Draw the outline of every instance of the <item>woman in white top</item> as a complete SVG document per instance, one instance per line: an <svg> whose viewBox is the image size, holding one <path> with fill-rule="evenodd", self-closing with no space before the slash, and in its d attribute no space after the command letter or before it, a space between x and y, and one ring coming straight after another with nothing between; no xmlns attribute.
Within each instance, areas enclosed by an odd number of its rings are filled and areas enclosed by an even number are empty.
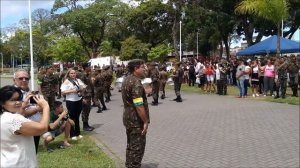
<svg viewBox="0 0 300 168"><path fill-rule="evenodd" d="M21 115L28 106L31 95L27 96L22 102L22 94L21 90L13 86L5 86L0 89L0 106L1 128L0 126L1 134L1 167L24 167L37 168L37 161L33 138L33 136L41 135L47 131L49 122L49 106L47 102L43 97L38 95L33 97L39 107L40 106L42 108L43 114L40 122L32 121L28 119Z"/></svg>
<svg viewBox="0 0 300 168"><path fill-rule="evenodd" d="M76 71L73 69L69 69L67 73L66 72L65 80L61 86L61 91L63 95L66 95L66 106L69 112L70 118L74 121L75 125L73 129L71 127L70 136L72 140L76 140L83 137L80 134L80 127L79 120L82 109L82 98L81 94L84 89L85 89L85 85L80 79L76 78Z"/></svg>

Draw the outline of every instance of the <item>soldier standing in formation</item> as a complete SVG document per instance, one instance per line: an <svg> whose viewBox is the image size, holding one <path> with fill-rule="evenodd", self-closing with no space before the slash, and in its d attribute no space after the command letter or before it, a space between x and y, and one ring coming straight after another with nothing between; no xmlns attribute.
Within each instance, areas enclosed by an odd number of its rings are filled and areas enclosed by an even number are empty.
<svg viewBox="0 0 300 168"><path fill-rule="evenodd" d="M152 96L153 98L152 105L158 105L159 89L159 84L160 86L159 79L159 72L157 68L155 67L156 65L155 63L151 63L150 66L149 73L150 71L150 77L152 81L151 85L152 87Z"/></svg>
<svg viewBox="0 0 300 168"><path fill-rule="evenodd" d="M141 82L141 78L144 77L144 73L145 69L143 60L136 59L129 62L128 67L129 74L124 80L122 86L122 98L124 106L123 117L123 123L126 129L127 138L126 159L125 164L126 168L140 168L144 153L145 149L146 141L146 136L148 128L149 122L150 124L149 111L148 104L146 95L145 90Z"/></svg>
<svg viewBox="0 0 300 168"><path fill-rule="evenodd" d="M53 68L50 66L45 68L46 72L44 75L39 76L38 80L40 85L41 91L45 99L48 103L50 107L50 111L56 110L55 109L55 105L54 105L56 93L57 93L59 89L58 86L58 79L53 73Z"/></svg>
<svg viewBox="0 0 300 168"><path fill-rule="evenodd" d="M176 93L176 98L174 99L173 100L177 102L182 102L181 93L180 94L181 87L182 81L183 83L183 78L184 72L182 68L181 67L180 68L181 64L180 62L175 65L175 70L172 76L173 76L174 85L175 95Z"/></svg>
<svg viewBox="0 0 300 168"><path fill-rule="evenodd" d="M287 60L285 61L281 58L278 63L279 65L275 67L275 68L277 72L277 81L275 76L275 86L276 96L274 98L276 99L280 97L279 94L279 89L281 93L281 97L284 99L286 94L287 78L287 67L288 65Z"/></svg>
<svg viewBox="0 0 300 168"><path fill-rule="evenodd" d="M107 110L104 100L105 86L105 79L104 72L99 68L96 69L97 73L97 74L95 78L93 83L94 87L94 98L95 104L98 108L97 113L102 113L103 110ZM100 102L101 103L103 107L101 108Z"/></svg>
<svg viewBox="0 0 300 168"><path fill-rule="evenodd" d="M160 69L159 76L160 85L161 99L164 99L165 97L165 89L166 83L168 79L168 75L166 71L166 67L164 66L163 65Z"/></svg>
<svg viewBox="0 0 300 168"><path fill-rule="evenodd" d="M219 95L226 95L227 93L227 70L228 70L226 65L222 63L220 63L218 68L219 68L220 75L220 79L217 87L219 88L217 90Z"/></svg>
<svg viewBox="0 0 300 168"><path fill-rule="evenodd" d="M92 83L92 79L91 68L87 63L82 65L83 67L84 72L82 73L81 80L86 84L86 88L85 89L82 93L82 104L83 102L82 109L82 114L83 130L87 131L91 131L94 130L94 127L91 127L88 122L89 120L89 116L91 109L92 88L93 89Z"/></svg>
<svg viewBox="0 0 300 168"><path fill-rule="evenodd" d="M299 68L299 64L297 64L297 61L295 56L291 56L291 60L288 67L289 79L290 79L289 84L291 88L293 93L292 96L293 97L298 97L298 78Z"/></svg>
<svg viewBox="0 0 300 168"><path fill-rule="evenodd" d="M113 79L113 72L110 67L111 66L105 66L104 69L105 70L103 74L104 76L104 81L105 93L104 91L105 98L105 102L108 102L112 100L110 98L111 94L110 90Z"/></svg>
<svg viewBox="0 0 300 168"><path fill-rule="evenodd" d="M116 78L120 78L124 75L124 71L122 66L118 65L117 64L117 68L115 72L116 76ZM121 88L117 91L120 92L121 92Z"/></svg>

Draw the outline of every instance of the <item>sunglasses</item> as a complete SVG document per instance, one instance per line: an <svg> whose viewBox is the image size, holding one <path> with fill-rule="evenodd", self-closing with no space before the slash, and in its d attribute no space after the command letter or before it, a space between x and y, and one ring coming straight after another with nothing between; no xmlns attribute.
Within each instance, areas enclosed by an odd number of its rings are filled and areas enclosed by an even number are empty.
<svg viewBox="0 0 300 168"><path fill-rule="evenodd" d="M23 81L24 81L24 79L27 81L29 81L30 78L26 77L21 77L17 78L18 80Z"/></svg>

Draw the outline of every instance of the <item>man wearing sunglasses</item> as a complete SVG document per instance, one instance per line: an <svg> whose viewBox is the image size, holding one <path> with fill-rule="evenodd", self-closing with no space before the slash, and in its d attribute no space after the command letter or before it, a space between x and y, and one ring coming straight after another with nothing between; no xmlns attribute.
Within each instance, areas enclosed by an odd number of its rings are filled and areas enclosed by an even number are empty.
<svg viewBox="0 0 300 168"><path fill-rule="evenodd" d="M23 96L23 101L27 95L31 93L29 89L29 83L30 77L28 73L25 69L18 69L14 74L13 80L14 84L14 86L19 88L20 89L21 89ZM30 120L39 122L41 118L41 116L38 112L43 110L40 107L35 104L31 104L28 108L26 108L23 114L26 118L30 119ZM40 137L41 136L34 136L34 140L36 152L37 154Z"/></svg>

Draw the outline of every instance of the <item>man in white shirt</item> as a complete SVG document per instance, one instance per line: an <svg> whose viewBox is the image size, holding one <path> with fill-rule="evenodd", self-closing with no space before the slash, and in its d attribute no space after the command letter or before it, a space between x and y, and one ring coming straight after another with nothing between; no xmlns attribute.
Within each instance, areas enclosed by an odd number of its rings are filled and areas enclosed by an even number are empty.
<svg viewBox="0 0 300 168"><path fill-rule="evenodd" d="M30 77L27 71L23 69L18 69L14 74L13 80L14 84L14 86L20 88L23 94L23 101L27 95L32 93L29 90L29 83ZM38 121L42 118L39 112L42 109L38 106L34 104L31 104L28 108L27 107L22 115L29 119L33 121ZM40 136L34 136L34 140L36 153L37 153L39 144Z"/></svg>

